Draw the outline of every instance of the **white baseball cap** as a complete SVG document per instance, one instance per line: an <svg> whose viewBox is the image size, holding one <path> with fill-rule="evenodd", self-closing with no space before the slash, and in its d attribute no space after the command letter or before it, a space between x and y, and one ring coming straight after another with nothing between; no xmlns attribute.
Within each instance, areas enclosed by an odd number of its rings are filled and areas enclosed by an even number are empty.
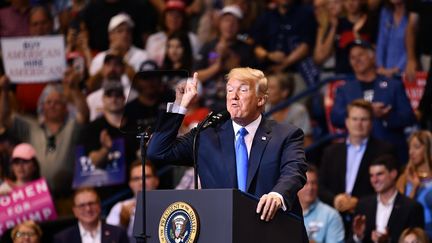
<svg viewBox="0 0 432 243"><path fill-rule="evenodd" d="M124 13L121 13L116 15L111 18L108 27L108 32L110 32L121 24L126 23L128 24L130 28L132 28L134 27L134 23L133 21L128 14Z"/></svg>
<svg viewBox="0 0 432 243"><path fill-rule="evenodd" d="M229 5L225 7L221 10L221 16L225 15L226 14L230 14L234 16L240 20L243 18L243 14L241 9L236 5Z"/></svg>

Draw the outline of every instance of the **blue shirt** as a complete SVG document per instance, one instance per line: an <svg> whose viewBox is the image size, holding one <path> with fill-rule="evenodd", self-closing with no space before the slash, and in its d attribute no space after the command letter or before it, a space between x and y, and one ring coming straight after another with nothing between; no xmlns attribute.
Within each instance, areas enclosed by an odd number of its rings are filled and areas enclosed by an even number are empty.
<svg viewBox="0 0 432 243"><path fill-rule="evenodd" d="M393 11L387 8L383 8L380 13L379 32L377 43L376 56L377 63L378 67L391 68L397 67L401 71L405 69L405 67L407 60L407 53L405 43L405 36L408 19L407 15L403 15L402 19L401 19L399 24L395 23L393 16Z"/></svg>
<svg viewBox="0 0 432 243"><path fill-rule="evenodd" d="M365 151L368 139L364 139L361 143L361 144L357 146L350 143L349 139L348 138L346 142L347 146L346 171L345 182L345 192L349 194L351 194L354 187L359 168Z"/></svg>
<svg viewBox="0 0 432 243"><path fill-rule="evenodd" d="M334 209L326 204L317 199L309 208L308 210L304 210L303 214L304 218L304 222L309 239L313 240L317 243L340 243L344 242L345 233L343 224L342 219L338 212Z"/></svg>
<svg viewBox="0 0 432 243"><path fill-rule="evenodd" d="M429 238L432 238L432 179L423 179L422 178L420 187L418 188L415 196L415 200L421 204L423 204L422 205L424 209L425 229L426 233L428 234ZM410 195L410 194L413 189L413 185L409 182L407 182L406 186L405 195Z"/></svg>

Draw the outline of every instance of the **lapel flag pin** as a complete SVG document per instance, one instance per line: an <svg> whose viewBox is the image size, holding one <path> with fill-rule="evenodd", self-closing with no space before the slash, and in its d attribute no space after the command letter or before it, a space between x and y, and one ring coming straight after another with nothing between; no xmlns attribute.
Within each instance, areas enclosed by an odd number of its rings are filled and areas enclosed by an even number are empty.
<svg viewBox="0 0 432 243"><path fill-rule="evenodd" d="M263 136L261 139L263 140L261 141L266 141L267 139L267 138Z"/></svg>

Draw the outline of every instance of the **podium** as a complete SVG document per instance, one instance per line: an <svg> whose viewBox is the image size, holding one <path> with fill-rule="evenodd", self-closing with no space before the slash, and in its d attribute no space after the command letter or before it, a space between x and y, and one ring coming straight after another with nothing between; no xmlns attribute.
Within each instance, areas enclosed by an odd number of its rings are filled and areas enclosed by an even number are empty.
<svg viewBox="0 0 432 243"><path fill-rule="evenodd" d="M194 210L197 216L199 225L197 231L196 242L203 243L242 243L285 242L303 242L303 237L305 234L302 219L294 215L279 210L273 219L269 222L262 221L256 211L258 199L248 194L246 194L236 189L205 189L201 190L163 190L147 191L146 198L146 212L145 217L146 233L149 237L147 243L159 243L159 234L164 228L159 229L161 219L169 206L177 202L182 202L190 205ZM139 195L135 214L134 235L139 235L142 231L142 209L141 196Z"/></svg>

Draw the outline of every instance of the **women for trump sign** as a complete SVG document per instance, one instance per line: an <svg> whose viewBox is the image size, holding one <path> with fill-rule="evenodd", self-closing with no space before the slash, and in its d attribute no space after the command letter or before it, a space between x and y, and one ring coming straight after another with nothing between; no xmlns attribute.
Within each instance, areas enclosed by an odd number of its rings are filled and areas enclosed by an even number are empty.
<svg viewBox="0 0 432 243"><path fill-rule="evenodd" d="M43 178L31 182L19 187L15 187L10 193L0 196L0 236L5 231L25 221L30 220L38 221L38 222L51 220L55 220L57 216L51 196L46 182Z"/></svg>

